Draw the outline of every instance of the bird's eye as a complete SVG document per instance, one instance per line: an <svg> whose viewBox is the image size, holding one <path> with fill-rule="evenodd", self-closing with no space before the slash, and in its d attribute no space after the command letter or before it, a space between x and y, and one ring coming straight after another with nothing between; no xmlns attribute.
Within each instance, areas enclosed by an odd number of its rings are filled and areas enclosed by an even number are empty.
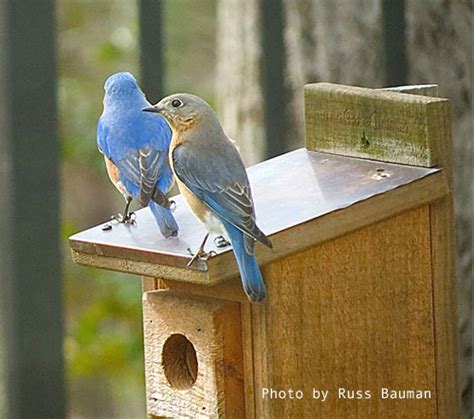
<svg viewBox="0 0 474 419"><path fill-rule="evenodd" d="M177 108L183 105L182 101L178 99L174 99L171 103L171 105L175 108Z"/></svg>

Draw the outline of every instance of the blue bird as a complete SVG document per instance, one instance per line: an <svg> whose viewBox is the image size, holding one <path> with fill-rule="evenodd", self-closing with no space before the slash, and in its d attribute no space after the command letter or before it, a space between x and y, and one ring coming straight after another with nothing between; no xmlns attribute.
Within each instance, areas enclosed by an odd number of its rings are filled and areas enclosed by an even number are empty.
<svg viewBox="0 0 474 419"><path fill-rule="evenodd" d="M226 135L212 108L201 98L188 94L177 94L165 98L152 107L146 107L145 111L158 113L165 117L173 131L169 159L181 193L196 216L206 227L209 232L225 236L230 240L239 269L244 291L251 302L263 302L266 298L266 288L255 256L254 245L257 240L271 248L271 242L256 225L254 206L247 174L239 153L235 145ZM198 257L206 255L204 248L208 233L190 263Z"/></svg>
<svg viewBox="0 0 474 419"><path fill-rule="evenodd" d="M170 209L170 203L165 195L173 185L173 175L168 162L168 152L171 139L171 132L165 120L142 112L143 107L150 106L132 74L125 72L120 72L112 75L106 80L104 88L103 112L98 122L97 131L97 140L99 151L103 154L108 174L111 181L124 197L126 202L124 214L115 217L119 222L128 223L133 223L133 213L129 212L129 207L132 200L138 198L142 206L149 206L164 237L177 236L179 229Z"/></svg>

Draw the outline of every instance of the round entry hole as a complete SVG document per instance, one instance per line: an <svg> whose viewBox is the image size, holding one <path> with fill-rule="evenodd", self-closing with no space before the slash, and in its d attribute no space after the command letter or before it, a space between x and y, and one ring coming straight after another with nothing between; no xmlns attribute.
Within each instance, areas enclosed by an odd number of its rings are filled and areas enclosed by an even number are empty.
<svg viewBox="0 0 474 419"><path fill-rule="evenodd" d="M163 347L162 354L162 364L165 376L170 386L176 389L187 389L192 387L196 380L198 371L198 366L195 348L191 342L182 334L172 334L166 341Z"/></svg>

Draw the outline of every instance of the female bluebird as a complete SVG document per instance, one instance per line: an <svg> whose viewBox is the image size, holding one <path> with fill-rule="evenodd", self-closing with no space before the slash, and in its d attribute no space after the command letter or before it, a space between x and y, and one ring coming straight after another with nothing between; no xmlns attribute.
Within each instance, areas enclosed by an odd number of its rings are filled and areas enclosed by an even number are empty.
<svg viewBox="0 0 474 419"><path fill-rule="evenodd" d="M129 223L133 222L132 213L128 212L131 200L138 197L142 206L149 205L163 236L167 238L178 234L178 226L171 212L170 203L165 195L173 185L173 176L168 163L168 152L171 139L171 132L165 119L142 113L143 107L150 106L132 74L126 72L121 72L108 77L104 87L105 93L103 104L104 108L97 127L97 140L99 149L103 154L108 174L112 182L125 198L126 205L123 217L120 213L116 218L120 222Z"/></svg>
<svg viewBox="0 0 474 419"><path fill-rule="evenodd" d="M165 117L173 132L169 156L171 166L175 174L180 191L196 216L206 227L209 232L227 236L230 240L239 269L244 290L251 302L263 302L266 297L265 285L254 254L254 247L256 239L271 248L271 242L256 225L254 207L246 171L236 146L226 135L212 108L201 98L188 94L176 94L163 99L156 105L143 109L146 111L159 113ZM196 258L203 255L208 233L190 263Z"/></svg>

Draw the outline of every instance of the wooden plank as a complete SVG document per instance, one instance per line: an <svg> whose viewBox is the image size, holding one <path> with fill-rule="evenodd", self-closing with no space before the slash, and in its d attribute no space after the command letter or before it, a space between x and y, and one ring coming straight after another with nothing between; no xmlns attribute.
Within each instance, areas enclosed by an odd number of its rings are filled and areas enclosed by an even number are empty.
<svg viewBox="0 0 474 419"><path fill-rule="evenodd" d="M408 209L424 205L442 197L449 192L446 179L443 173L439 172L407 185L373 197L369 199L279 232L271 236L274 247L270 250L258 244L256 250L259 263L263 265L297 252L333 239L350 232L398 214ZM232 253L228 251L206 261L208 268L208 272L201 272L194 270L125 259L78 252L72 249L72 256L75 262L84 265L148 276L154 276L167 280L206 286L215 286L224 281L238 277L238 270ZM238 287L234 286L234 291L225 297L239 301L242 297ZM225 294L228 290L224 287L217 287L217 294ZM192 290L183 285L182 289ZM196 286L203 294L207 293ZM213 290L208 292L213 295Z"/></svg>
<svg viewBox="0 0 474 419"><path fill-rule="evenodd" d="M272 417L268 403L265 403L262 397L262 391L268 381L269 374L276 365L270 363L272 359L270 356L272 350L262 350L262 347L258 347L263 343L265 344L268 342L267 335L267 313L272 313L267 309L267 305L257 305L253 304L251 308L252 320L254 363L254 381L256 417L263 418ZM266 276L265 272L262 273Z"/></svg>
<svg viewBox="0 0 474 419"><path fill-rule="evenodd" d="M252 317L251 316L252 305L248 300L242 302L241 307L242 342L243 356L244 387L245 401L245 419L252 419L257 418L256 413L256 397L258 397L256 390L254 379L254 369L255 363L254 354L253 331Z"/></svg>
<svg viewBox="0 0 474 419"><path fill-rule="evenodd" d="M430 214L428 206L424 206L339 238L264 267L263 271L269 295L267 304L263 307L257 307L254 316L254 346L256 365L257 399L262 388L303 390L303 400L260 399L256 416L274 418L297 417L327 418L331 417L364 418L436 417L438 390L436 385L433 313L430 242ZM432 398L396 400L381 398L381 388L430 391ZM371 391L371 399L351 400L337 397L339 389ZM330 391L326 402L312 398L313 389Z"/></svg>
<svg viewBox="0 0 474 419"><path fill-rule="evenodd" d="M436 361L437 384L438 398L438 413L440 418L449 417L459 417L461 402L461 397L458 374L459 365L456 292L455 257L453 194L449 193L441 199L434 202L430 205L431 247L432 274L433 280L433 295ZM451 127L450 119L441 118L445 123L441 128L440 136L444 139L440 153L440 164L447 178L448 184L452 186L453 166Z"/></svg>
<svg viewBox="0 0 474 419"><path fill-rule="evenodd" d="M71 249L71 254L74 262L82 265L89 266L126 273L130 273L143 276L153 276L179 279L187 282L194 283L203 284L208 282L208 277L206 273L183 268L170 267L166 265L160 265L156 263L137 261L86 253L79 252Z"/></svg>
<svg viewBox="0 0 474 419"><path fill-rule="evenodd" d="M243 291L239 275L237 270L233 270L235 276L227 280L210 286L205 283L201 284L197 284L186 282L179 280L172 280L160 278L159 280L163 287L167 288L178 294L187 295L185 294L217 298L243 303L248 302L248 298Z"/></svg>
<svg viewBox="0 0 474 419"><path fill-rule="evenodd" d="M240 306L236 303L197 297L184 297L168 291L145 292L143 301L145 349L145 362L148 414L160 417L195 417L200 414L206 417L244 417L244 378L243 373L241 319Z"/></svg>
<svg viewBox="0 0 474 419"><path fill-rule="evenodd" d="M424 84L420 85L408 85L392 87L388 88L378 89L377 90L387 91L391 91L401 93L406 93L414 95L430 96L435 97L439 97L439 89L437 84Z"/></svg>
<svg viewBox="0 0 474 419"><path fill-rule="evenodd" d="M432 272L433 278L433 294L436 360L436 366L438 397L438 410L440 418L449 417L459 417L461 401L460 397L458 373L459 364L458 351L457 312L456 291L454 259L454 229L452 194L430 205L431 231Z"/></svg>
<svg viewBox="0 0 474 419"><path fill-rule="evenodd" d="M429 97L417 95L403 94L394 91L378 90L325 83L305 85L305 121L306 145L307 149L345 155L426 167L434 167L439 163L440 149L444 140L442 127L449 121L449 112L447 99Z"/></svg>
<svg viewBox="0 0 474 419"><path fill-rule="evenodd" d="M142 277L142 293L148 292L149 291L153 291L158 289L158 279L153 277L144 277L146 276Z"/></svg>

